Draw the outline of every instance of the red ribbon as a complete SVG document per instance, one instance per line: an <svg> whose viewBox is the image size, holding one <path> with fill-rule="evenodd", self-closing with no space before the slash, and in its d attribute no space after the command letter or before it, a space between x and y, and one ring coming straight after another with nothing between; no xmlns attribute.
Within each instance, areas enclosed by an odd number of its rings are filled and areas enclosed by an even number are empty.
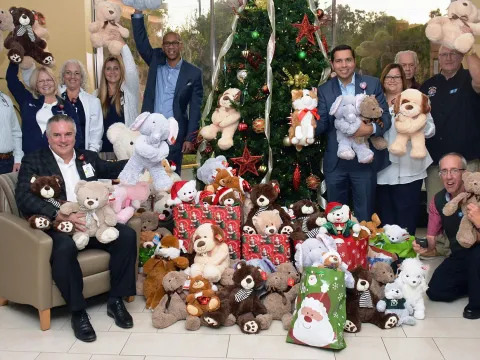
<svg viewBox="0 0 480 360"><path fill-rule="evenodd" d="M301 110L298 116L300 121L301 120L302 120L305 115L309 112L311 112L313 116L314 116L317 121L318 119L319 121L320 117L318 114L318 109L316 108L312 110L305 109Z"/></svg>

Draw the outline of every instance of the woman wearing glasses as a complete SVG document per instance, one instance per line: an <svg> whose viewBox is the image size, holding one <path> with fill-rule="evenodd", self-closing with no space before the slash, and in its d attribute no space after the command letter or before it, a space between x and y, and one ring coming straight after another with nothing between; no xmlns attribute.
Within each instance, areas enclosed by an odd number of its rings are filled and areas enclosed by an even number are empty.
<svg viewBox="0 0 480 360"><path fill-rule="evenodd" d="M45 132L46 128L47 122L53 115L62 114L68 115L75 121L77 129L76 134L76 147L80 149L85 149L85 144L83 134L75 108L69 103L58 96L58 87L53 72L48 67L42 66L34 70L29 80L30 87L31 91L27 90L24 84L19 80L18 75L19 65L10 63L7 70L6 77L8 87L20 107L20 113L22 120L22 149L25 154L32 152L40 148L45 148L49 146Z"/></svg>
<svg viewBox="0 0 480 360"><path fill-rule="evenodd" d="M383 224L395 224L407 229L411 235L415 235L420 202L420 197L423 179L427 177L427 168L432 162L430 155L423 159L414 159L410 157L411 142L407 146L407 153L401 157L389 154L391 164L377 174L377 212ZM395 116L392 109L396 98L407 88L406 76L400 64L389 64L384 69L380 79L392 117L392 127L383 135L390 145L396 137ZM426 127L424 132L426 139L435 135L435 127L432 117L428 114Z"/></svg>
<svg viewBox="0 0 480 360"><path fill-rule="evenodd" d="M103 64L101 81L97 94L100 101L104 120L103 123L104 130L102 142L103 142L100 156L106 160L112 160L116 159L113 149L113 144L107 139L107 130L113 124L119 122L124 123L128 128L134 121L139 113L139 74L132 54L128 46L124 42L118 31L113 31L110 37L124 43L120 56L110 56L106 57Z"/></svg>

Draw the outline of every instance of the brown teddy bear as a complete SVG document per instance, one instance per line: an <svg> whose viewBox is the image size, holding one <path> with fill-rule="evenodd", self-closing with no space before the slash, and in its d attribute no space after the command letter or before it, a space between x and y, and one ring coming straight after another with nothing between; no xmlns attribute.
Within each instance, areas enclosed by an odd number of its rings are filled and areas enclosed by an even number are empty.
<svg viewBox="0 0 480 360"><path fill-rule="evenodd" d="M222 206L231 206L240 205L243 196L240 191L232 188L228 188L226 187L218 190L215 195L213 200L213 204L219 205ZM208 201L208 197L212 195L207 195L207 203Z"/></svg>
<svg viewBox="0 0 480 360"><path fill-rule="evenodd" d="M256 233L263 236L267 236L271 235L278 234L280 228L282 224L282 220L280 217L278 210L268 210L259 213L258 215L253 216L252 221L255 227Z"/></svg>
<svg viewBox="0 0 480 360"><path fill-rule="evenodd" d="M372 282L372 275L366 270L360 267L351 272L354 278L354 289L347 289L346 306L347 319L344 328L346 332L353 333L359 332L361 329L361 323L371 323L382 329L389 329L395 327L398 322L398 316L394 314L385 314L378 311L377 312L376 305L379 300L370 290L370 286Z"/></svg>
<svg viewBox="0 0 480 360"><path fill-rule="evenodd" d="M295 267L291 262L287 262L281 264L277 266L277 273L283 273L287 274L289 278L293 279L294 283L297 284L300 280L300 274Z"/></svg>
<svg viewBox="0 0 480 360"><path fill-rule="evenodd" d="M463 214L467 214L467 205L471 203L479 206L480 204L478 197L480 194L480 172L471 172L465 171L462 176L462 178L464 185L465 191L459 194L445 205L443 209L443 214L446 216L452 216L457 210L460 207ZM475 225L469 220L468 216L463 216L460 223L456 238L459 244L465 248L469 248L478 242L477 237L477 231Z"/></svg>
<svg viewBox="0 0 480 360"><path fill-rule="evenodd" d="M208 280L201 276L197 276L191 279L189 289L189 294L186 298L187 306L187 311L190 315L199 317L206 313L218 310L220 306L220 299L212 289L212 285Z"/></svg>
<svg viewBox="0 0 480 360"><path fill-rule="evenodd" d="M138 208L134 215L140 218L142 223L141 227L141 231L156 231L159 225L159 215L157 212L147 211L143 208Z"/></svg>
<svg viewBox="0 0 480 360"><path fill-rule="evenodd" d="M383 127L383 122L381 118L383 111L378 102L374 94L369 96L365 96L359 106L360 118L365 124L369 124L374 123L378 126ZM383 150L388 147L388 143L383 137L371 136L370 140L374 148L378 150ZM357 137L355 141L364 142L368 147L368 141L366 137Z"/></svg>
<svg viewBox="0 0 480 360"><path fill-rule="evenodd" d="M30 188L32 193L43 199L45 201L53 205L58 209L66 202L58 199L62 191L63 179L57 175L52 176L32 176ZM75 229L74 224L70 221L62 221L56 220L52 223L48 217L43 215L33 215L28 218L28 221L33 229L47 230L51 228L55 229L55 230L69 234L73 234Z"/></svg>
<svg viewBox="0 0 480 360"><path fill-rule="evenodd" d="M226 169L218 168L216 169L216 173L214 181L210 184L205 186L204 191L209 191L215 194L217 190L222 187L225 187L225 179L226 179L232 176L231 172Z"/></svg>
<svg viewBox="0 0 480 360"><path fill-rule="evenodd" d="M153 312L152 319L152 325L157 328L162 329L166 328L174 324L180 320L186 320L185 329L193 331L198 330L201 325L200 318L192 316L187 313L185 302L186 297L183 291L183 286L189 276L183 272L175 271L171 271L162 279L162 286L165 290L166 294L162 297L160 302Z"/></svg>
<svg viewBox="0 0 480 360"><path fill-rule="evenodd" d="M371 267L370 272L372 275L372 282L370 287L370 291L379 299L383 299L385 296L385 285L388 283L392 283L395 279L395 275L391 266L385 262L377 262Z"/></svg>
<svg viewBox="0 0 480 360"><path fill-rule="evenodd" d="M146 298L146 309L155 309L165 293L162 283L163 279L167 273L180 269L182 270L186 269L189 265L188 259L180 256L180 249L179 240L174 236L165 236L155 250L155 255L146 262L143 267L143 272L147 276L144 282L144 294Z"/></svg>
<svg viewBox="0 0 480 360"><path fill-rule="evenodd" d="M363 221L359 223L362 228L362 229L357 237L361 239L364 238L369 237L369 239L373 239L377 237L378 233L383 233L384 229L379 227L381 223L381 221L376 213L374 213L371 217L371 221L366 222L368 221L363 220ZM364 228L368 229L368 231L364 229Z"/></svg>
<svg viewBox="0 0 480 360"><path fill-rule="evenodd" d="M13 19L14 29L9 34L5 40L4 44L5 48L9 50L7 56L12 63L18 64L22 62L25 56L29 56L42 65L50 65L54 60L53 55L45 50L47 45L45 41L37 36L33 29L35 22L35 15L31 10L21 7L11 7L9 10Z"/></svg>

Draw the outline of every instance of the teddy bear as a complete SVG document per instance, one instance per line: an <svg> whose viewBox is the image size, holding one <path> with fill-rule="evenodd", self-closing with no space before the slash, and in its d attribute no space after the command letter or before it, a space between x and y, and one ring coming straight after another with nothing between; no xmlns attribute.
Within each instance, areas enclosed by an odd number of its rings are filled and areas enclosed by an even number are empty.
<svg viewBox="0 0 480 360"><path fill-rule="evenodd" d="M372 276L372 282L370 286L370 290L378 299L383 299L385 295L384 290L386 284L391 283L395 280L395 275L391 266L385 262L377 262L371 267L370 272Z"/></svg>
<svg viewBox="0 0 480 360"><path fill-rule="evenodd" d="M290 217L295 220L293 221L294 227L294 231L300 231L305 233L308 232L307 225L307 221L311 215L319 211L318 205L313 202L309 200L300 200L288 206L291 211Z"/></svg>
<svg viewBox="0 0 480 360"><path fill-rule="evenodd" d="M375 307L379 299L369 290L372 280L372 276L368 271L358 266L352 273L354 278L354 289L347 289L346 306L347 319L344 328L345 332L354 333L361 331L361 323L371 323L382 329L389 329L395 327L399 320L397 314L385 314L378 311Z"/></svg>
<svg viewBox="0 0 480 360"><path fill-rule="evenodd" d="M170 196L167 200L167 205L173 206L171 205L186 204L195 204L199 198L197 198L196 181L194 180L187 181L183 180L174 183L173 184L170 191Z"/></svg>
<svg viewBox="0 0 480 360"><path fill-rule="evenodd" d="M378 102L375 95L363 95L363 99L359 105L359 117L365 124L369 124L374 123L378 126L383 127L383 122L381 118L383 111ZM370 140L374 148L378 150L385 150L388 146L388 142L382 137L375 136L371 136ZM368 142L366 137L356 137L356 142L364 142L368 146Z"/></svg>
<svg viewBox="0 0 480 360"><path fill-rule="evenodd" d="M426 95L415 89L406 89L396 98L394 106L395 120L395 129L397 132L395 139L389 147L389 152L394 155L398 156L402 156L406 154L408 141L411 141L411 147L410 156L415 159L424 159L427 155L427 150L425 144L425 138L424 131L427 121L427 115L430 111L429 99Z"/></svg>
<svg viewBox="0 0 480 360"><path fill-rule="evenodd" d="M459 194L448 202L444 207L442 211L445 216L452 216L458 209L460 207L463 214L467 214L467 205L471 203L476 205L480 205L480 203L477 199L478 195L480 195L480 172L473 172L465 171L462 176L465 191ZM458 242L462 247L469 248L477 242L477 231L475 225L469 220L468 216L462 216L462 217L456 238Z"/></svg>
<svg viewBox="0 0 480 360"><path fill-rule="evenodd" d="M292 100L292 106L294 110L292 116L291 125L288 131L288 137L290 144L294 145L297 151L301 151L304 146L308 146L314 143L315 130L317 126L317 122L320 118L317 107L318 101L317 88L313 88L310 90L306 89L300 90L291 90Z"/></svg>
<svg viewBox="0 0 480 360"><path fill-rule="evenodd" d="M327 204L325 213L326 213L327 222L322 226L320 231L323 233L328 233L332 235L336 236L340 235L344 237L348 237L359 233L361 229L360 225L358 223L354 223L351 219L350 209L347 205L343 205L339 203L335 202L331 202Z"/></svg>
<svg viewBox="0 0 480 360"><path fill-rule="evenodd" d="M413 242L415 237L410 235L407 230L397 225L391 225L387 224L383 227L384 231L376 240L374 243L374 245L388 252L395 254L397 257L406 258L416 257L417 256L413 248Z"/></svg>
<svg viewBox="0 0 480 360"><path fill-rule="evenodd" d="M123 4L131 7L138 10L154 10L159 8L162 4L163 0L122 0Z"/></svg>
<svg viewBox="0 0 480 360"><path fill-rule="evenodd" d="M204 189L211 192L215 193L219 188L225 187L225 180L233 175L229 169L220 168L220 167L215 170L215 176L213 180L210 184L206 185Z"/></svg>
<svg viewBox="0 0 480 360"><path fill-rule="evenodd" d="M427 24L425 31L426 37L434 43L438 43L464 54L468 52L473 46L475 42L475 36L480 34L480 13L477 7L469 0L464 0L460 1L452 1L449 6L447 16L437 16L432 18Z"/></svg>
<svg viewBox="0 0 480 360"><path fill-rule="evenodd" d="M157 246L155 252L154 257L151 258L144 264L143 271L146 276L144 283L144 293L146 300L146 309L155 309L162 298L166 293L163 287L162 282L166 274L173 271L186 269L189 265L188 259L184 257L180 256L180 244L178 239L174 236L165 236Z"/></svg>
<svg viewBox="0 0 480 360"><path fill-rule="evenodd" d="M287 274L290 279L294 279L293 280L296 285L300 280L300 276L301 277L299 273L295 267L291 262L286 262L281 264L276 267L276 272L279 273L283 273Z"/></svg>
<svg viewBox="0 0 480 360"><path fill-rule="evenodd" d="M201 325L199 318L188 314L185 304L186 297L183 290L184 285L188 278L186 273L178 271L171 271L163 277L161 285L165 292L161 299L159 304L154 308L152 316L152 324L155 328L164 329L174 324L180 320L186 320L185 325L185 329L195 331L199 329Z"/></svg>
<svg viewBox="0 0 480 360"><path fill-rule="evenodd" d="M33 175L31 179L30 189L32 193L49 203L53 205L58 209L65 201L58 199L62 191L63 181L61 177L57 175L49 176L37 176ZM28 218L29 225L34 229L47 230L52 228L58 231L66 233L70 235L74 233L75 227L71 221L66 221L54 220L52 224L51 219L43 215L33 215Z"/></svg>
<svg viewBox="0 0 480 360"><path fill-rule="evenodd" d="M225 206L230 207L240 205L242 200L242 196L241 192L236 189L226 187L219 190L214 194L208 193L210 192L205 192L207 196L207 201L209 201L213 198L212 202L214 205Z"/></svg>
<svg viewBox="0 0 480 360"><path fill-rule="evenodd" d="M73 239L78 249L81 250L85 248L89 241L89 237L96 237L99 242L104 243L109 243L118 238L119 234L118 230L114 227L117 223L116 215L114 211L108 204L109 196L113 191L113 186L108 183L97 181L88 182L80 179L75 186L74 191L78 202L67 202L61 205L59 212L67 216L73 213L81 212L85 214L86 218L85 232L77 231L73 234Z"/></svg>
<svg viewBox="0 0 480 360"><path fill-rule="evenodd" d="M167 204L168 199L170 198L170 194L164 191L160 191L156 194L155 198L154 207L153 211L159 214L159 220L163 221L167 221L171 219L173 215L173 205L171 205Z"/></svg>
<svg viewBox="0 0 480 360"><path fill-rule="evenodd" d="M400 274L396 281L399 281L404 296L407 302L413 307L414 313L414 317L418 320L423 320L425 317L425 307L424 296L428 288L426 277L429 267L421 262L418 258L408 258L403 261L400 266Z"/></svg>
<svg viewBox="0 0 480 360"><path fill-rule="evenodd" d="M217 143L218 147L222 150L227 150L233 146L233 137L237 129L240 120L241 114L236 108L240 101L241 95L241 90L234 88L226 89L223 94L219 96L218 106L211 116L212 123L201 128L199 134L201 136L208 141L215 139L218 132L221 132L221 137Z"/></svg>
<svg viewBox="0 0 480 360"><path fill-rule="evenodd" d="M336 98L329 111L329 114L335 116L334 126L335 126L338 145L337 156L342 159L351 160L356 156L359 163L368 163L372 162L374 154L367 146L364 142L356 143L354 135L359 128L361 123L358 110L359 104L363 99L362 93L356 96L352 95L341 95Z"/></svg>
<svg viewBox="0 0 480 360"><path fill-rule="evenodd" d="M295 279L291 278L288 272L281 272L270 273L267 277L266 284L267 294L263 300L265 306L269 315L271 316L271 320L281 320L284 329L287 330L293 317L292 312L293 304L298 292L299 284L295 283Z"/></svg>
<svg viewBox="0 0 480 360"><path fill-rule="evenodd" d="M247 193L251 191L251 187L249 183L244 179L242 177L234 176L230 176L224 179L224 185L226 188L233 189L239 192L241 197L240 200L242 203L245 202Z"/></svg>
<svg viewBox="0 0 480 360"><path fill-rule="evenodd" d="M126 224L130 218L134 215L136 209L140 208L141 203L147 200L150 194L150 185L145 182L139 182L134 185L113 185L114 189L112 196L110 200L110 204L117 216L117 222L124 224Z"/></svg>
<svg viewBox="0 0 480 360"><path fill-rule="evenodd" d="M7 32L13 31L14 27L12 14L8 11L1 9L0 10L0 51L2 51L4 47L4 43L3 32Z"/></svg>
<svg viewBox="0 0 480 360"><path fill-rule="evenodd" d="M224 270L229 266L229 251L228 246L224 241L225 237L223 232L218 226L208 223L204 223L199 226L192 235L189 245L188 253L193 253L194 250L196 254L194 261L194 263L191 267L191 276L193 277L201 275L213 283L218 282L220 279Z"/></svg>
<svg viewBox="0 0 480 360"><path fill-rule="evenodd" d="M377 237L378 233L380 233L384 232L383 228L378 227L381 225L381 221L376 213L374 213L371 217L371 221L368 221L368 222L364 220L360 222L361 229L362 228L367 228L365 229L366 230L362 229L361 230L358 237L361 238L365 238L368 236L370 240L374 239Z"/></svg>
<svg viewBox="0 0 480 360"><path fill-rule="evenodd" d="M216 294L212 287L211 283L206 279L201 276L197 276L190 279L189 293L186 298L187 306L187 310L188 314L199 317L206 313L218 310L220 306L220 299Z"/></svg>
<svg viewBox="0 0 480 360"><path fill-rule="evenodd" d="M155 212L150 211L146 211L144 208L140 208L135 212L134 216L139 217L141 221L141 231L154 231L158 228L159 224L159 214Z"/></svg>
<svg viewBox="0 0 480 360"><path fill-rule="evenodd" d="M220 169L228 169L228 163L226 157L220 154L218 157L212 158L207 159L197 170L196 175L198 180L202 181L205 185L210 185L215 179L219 168Z"/></svg>
<svg viewBox="0 0 480 360"><path fill-rule="evenodd" d="M119 175L119 179L124 183L133 185L137 183L139 176L146 168L150 173L156 190L159 191L172 186L172 181L165 171L161 161L167 157L169 153L169 145L174 145L179 130L177 121L173 118L166 119L162 114L145 112L138 116L134 122L130 127L131 130L139 130L141 134L135 141L135 149L133 154Z"/></svg>
<svg viewBox="0 0 480 360"><path fill-rule="evenodd" d="M123 43L117 40L112 40L110 37L111 30L117 30L124 39L129 38L129 30L120 25L120 20L122 12L121 7L117 4L104 0L95 0L95 16L96 20L89 25L90 39L93 47L98 48L107 47L111 54L117 56L121 54Z"/></svg>
<svg viewBox="0 0 480 360"><path fill-rule="evenodd" d="M352 273L348 269L348 265L342 260L340 254L336 251L331 250L322 253L320 257L317 257L313 264L311 266L315 267L326 268L337 271L340 271L344 273L344 277L345 283L346 288L352 289L354 286L354 279Z"/></svg>
<svg viewBox="0 0 480 360"><path fill-rule="evenodd" d="M396 326L400 326L404 324L409 325L416 325L416 319L410 314L413 314L413 307L406 300L403 295L401 285L397 282L393 282L385 284L385 292L384 296L376 305L377 310L386 314L395 314L398 316L399 320Z"/></svg>
<svg viewBox="0 0 480 360"><path fill-rule="evenodd" d="M33 29L35 22L35 15L31 10L21 7L12 7L8 10L12 16L14 27L5 40L4 45L7 50L9 50L7 55L11 63L18 64L22 62L25 56L29 56L42 65L50 65L54 60L53 55L45 50L47 45L45 41L37 36Z"/></svg>
<svg viewBox="0 0 480 360"><path fill-rule="evenodd" d="M137 138L141 135L139 131L130 130L124 123L118 122L113 124L108 128L107 132L107 136L108 140L112 143L114 152L117 160L127 160L133 155L135 147L135 142Z"/></svg>
<svg viewBox="0 0 480 360"><path fill-rule="evenodd" d="M172 161L170 161L166 159L164 159L163 161L162 159L162 164L168 176L169 176L173 183L178 182L176 181L181 181L181 177L175 172L176 170L176 164ZM171 190L167 188L167 191Z"/></svg>
<svg viewBox="0 0 480 360"><path fill-rule="evenodd" d="M261 212L257 215L253 216L252 221L255 227L256 233L263 236L267 236L277 234L282 224L282 220L280 217L279 212L276 208L275 210L269 210Z"/></svg>

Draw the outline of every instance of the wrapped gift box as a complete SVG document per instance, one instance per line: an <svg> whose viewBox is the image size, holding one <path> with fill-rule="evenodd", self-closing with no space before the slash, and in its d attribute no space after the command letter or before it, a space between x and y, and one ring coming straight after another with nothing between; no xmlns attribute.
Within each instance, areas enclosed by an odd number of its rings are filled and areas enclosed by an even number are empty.
<svg viewBox="0 0 480 360"><path fill-rule="evenodd" d="M231 259L235 260L240 258L241 251L240 244L241 211L240 206L223 206L203 204L180 204L173 207L174 230L173 233L178 239L183 240L183 244L187 250L190 243L191 236L200 225L206 223L210 223L219 226L223 231L225 235L225 243L228 245Z"/></svg>
<svg viewBox="0 0 480 360"><path fill-rule="evenodd" d="M266 257L275 265L279 265L282 263L289 262L291 258L291 243L288 235L283 234L279 234L268 236L264 236L257 234L249 235L251 234L242 234L242 259L248 260L255 259L260 259Z"/></svg>

